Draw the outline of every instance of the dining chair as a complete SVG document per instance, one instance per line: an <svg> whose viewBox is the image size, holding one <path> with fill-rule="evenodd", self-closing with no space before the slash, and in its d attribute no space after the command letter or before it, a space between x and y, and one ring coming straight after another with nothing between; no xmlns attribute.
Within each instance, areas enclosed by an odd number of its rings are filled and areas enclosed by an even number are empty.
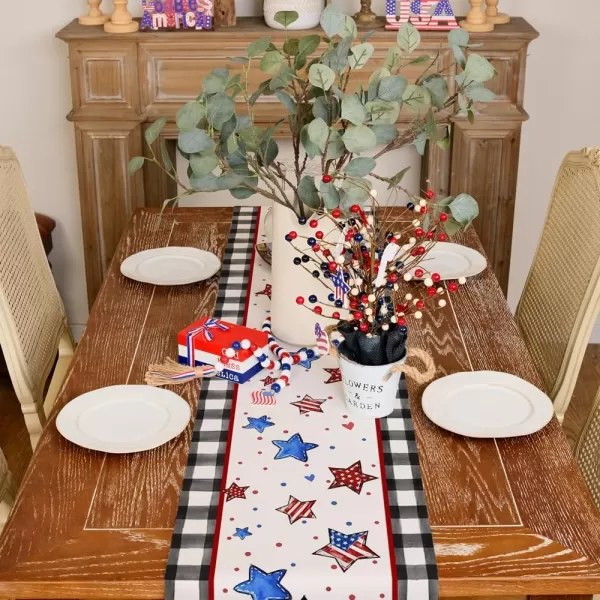
<svg viewBox="0 0 600 600"><path fill-rule="evenodd" d="M593 326L600 311L600 148L584 148L583 150L569 153L562 162L555 182L544 228L516 313L516 320L547 392L553 401L556 415L561 424L573 393L576 381Z"/></svg>
<svg viewBox="0 0 600 600"><path fill-rule="evenodd" d="M15 481L9 469L3 452L0 449L0 531L1 531L7 519L15 499L16 493L16 486Z"/></svg>
<svg viewBox="0 0 600 600"><path fill-rule="evenodd" d="M579 464L580 470L591 492L597 507L600 509L600 387L599 389L591 411L588 416L587 420L582 429L575 450L575 456Z"/></svg>
<svg viewBox="0 0 600 600"><path fill-rule="evenodd" d="M14 390L19 399L33 448L37 444L42 428L58 394L74 351L74 345L67 324L64 308L50 269L39 234L34 213L28 201L24 178L16 156L10 148L0 146L0 343Z"/></svg>

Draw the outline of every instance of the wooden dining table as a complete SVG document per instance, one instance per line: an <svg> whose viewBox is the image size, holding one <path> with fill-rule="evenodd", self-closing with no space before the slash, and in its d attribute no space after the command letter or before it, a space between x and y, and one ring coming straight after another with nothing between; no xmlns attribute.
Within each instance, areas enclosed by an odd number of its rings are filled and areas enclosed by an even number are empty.
<svg viewBox="0 0 600 600"><path fill-rule="evenodd" d="M218 301L218 276L198 284L176 287L157 287L124 278L119 267L123 259L138 251L167 245L201 247L222 257L233 213L229 208L185 208L161 216L151 209L136 210L106 271L103 285L92 311L65 384L40 439L10 517L0 537L0 598L163 598L165 569L194 422L179 437L152 451L123 455L106 454L77 447L60 436L55 423L58 410L78 395L107 385L143 383L147 366L177 355L177 332L202 316L211 314ZM407 381L439 571L440 594L444 597L554 595L600 593L600 518L556 419L535 435L496 440L468 439L442 430L427 419L421 408L422 387ZM513 373L540 387L541 382L493 273L488 268L453 295L446 309L427 316L421 326L410 327L410 343L428 350L433 356L440 376L460 371L493 370ZM199 382L173 388L195 408L198 399ZM482 252L476 232L470 229L457 240Z"/></svg>

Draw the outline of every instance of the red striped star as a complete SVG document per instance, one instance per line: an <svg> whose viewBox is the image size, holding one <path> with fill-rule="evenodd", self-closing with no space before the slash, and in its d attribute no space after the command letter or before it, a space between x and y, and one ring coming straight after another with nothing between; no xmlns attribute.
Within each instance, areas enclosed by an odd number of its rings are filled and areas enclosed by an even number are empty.
<svg viewBox="0 0 600 600"><path fill-rule="evenodd" d="M305 414L310 412L314 412L323 413L321 406L327 399L314 399L309 395L305 395L303 399L290 403L299 408L300 414Z"/></svg>
<svg viewBox="0 0 600 600"><path fill-rule="evenodd" d="M274 383L275 383L276 380L277 379L270 376L268 376L261 380L261 382L265 385L263 386L268 386Z"/></svg>
<svg viewBox="0 0 600 600"><path fill-rule="evenodd" d="M266 284L264 289L255 293L255 296L262 295L266 295L270 299L271 299L272 289L272 285L270 284Z"/></svg>
<svg viewBox="0 0 600 600"><path fill-rule="evenodd" d="M226 502L236 498L246 499L245 492L250 486L242 486L244 487L238 486L234 481L229 487L224 490L226 494Z"/></svg>
<svg viewBox="0 0 600 600"><path fill-rule="evenodd" d="M369 558L379 558L379 556L366 545L368 531L359 532L351 534L346 534L329 528L330 543L313 553L315 555L333 558L344 572L348 570L356 561Z"/></svg>
<svg viewBox="0 0 600 600"><path fill-rule="evenodd" d="M339 368L324 368L324 369L328 374L329 372L329 379L323 383L327 384L332 383L341 382L342 378L341 377L341 372Z"/></svg>
<svg viewBox="0 0 600 600"><path fill-rule="evenodd" d="M301 519L317 518L312 509L312 508L317 500L309 501L301 501L290 495L289 500L287 505L277 508L276 510L285 514L289 517L290 525Z"/></svg>
<svg viewBox="0 0 600 600"><path fill-rule="evenodd" d="M328 489L332 489L345 486L360 495L363 484L369 481L377 479L377 477L363 473L362 468L361 461L357 461L348 468L341 468L329 467L335 479Z"/></svg>

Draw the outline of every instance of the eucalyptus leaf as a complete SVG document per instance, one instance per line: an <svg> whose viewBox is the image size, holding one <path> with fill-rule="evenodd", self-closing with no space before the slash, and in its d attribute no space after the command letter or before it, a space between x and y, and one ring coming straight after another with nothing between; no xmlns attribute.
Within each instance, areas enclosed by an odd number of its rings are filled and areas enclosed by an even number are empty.
<svg viewBox="0 0 600 600"><path fill-rule="evenodd" d="M342 189L345 194L343 205L347 211L349 207L346 203L347 201L350 205L355 203L364 204L370 199L370 190L372 189L372 185L370 181L366 179L347 177L342 184Z"/></svg>
<svg viewBox="0 0 600 600"><path fill-rule="evenodd" d="M469 109L468 108L467 114L467 118L470 124L474 124L475 120L475 114L473 110Z"/></svg>
<svg viewBox="0 0 600 600"><path fill-rule="evenodd" d="M162 160L164 166L167 171L172 171L174 168L173 163L169 154L168 149L164 140L160 140L160 148Z"/></svg>
<svg viewBox="0 0 600 600"><path fill-rule="evenodd" d="M232 154L238 150L239 146L237 139L235 135L233 135L228 138L226 142L225 154L228 155Z"/></svg>
<svg viewBox="0 0 600 600"><path fill-rule="evenodd" d="M454 196L446 196L436 202L437 207L443 208L444 207L449 206L450 203L454 200Z"/></svg>
<svg viewBox="0 0 600 600"><path fill-rule="evenodd" d="M309 80L312 85L327 91L335 81L335 74L333 70L327 66L322 64L313 64L309 70Z"/></svg>
<svg viewBox="0 0 600 600"><path fill-rule="evenodd" d="M426 79L423 85L429 90L431 97L431 101L434 106L439 109L443 109L445 101L448 97L448 87L446 79L439 75L434 75Z"/></svg>
<svg viewBox="0 0 600 600"><path fill-rule="evenodd" d="M165 125L167 121L167 117L161 117L146 129L145 136L146 142L150 145L157 139L160 133Z"/></svg>
<svg viewBox="0 0 600 600"><path fill-rule="evenodd" d="M403 95L403 102L405 106L411 110L416 111L427 108L431 102L431 96L429 91L427 88L413 84L407 85L407 87Z"/></svg>
<svg viewBox="0 0 600 600"><path fill-rule="evenodd" d="M146 158L138 156L131 159L128 164L128 172L131 177L134 173L135 173L143 166L145 159Z"/></svg>
<svg viewBox="0 0 600 600"><path fill-rule="evenodd" d="M398 102L388 102L380 100L367 102L366 107L367 111L371 114L371 122L374 124L394 124L398 118L401 108L401 104Z"/></svg>
<svg viewBox="0 0 600 600"><path fill-rule="evenodd" d="M326 160L337 159L341 157L345 150L345 146L340 134L337 130L330 129L329 138L325 155Z"/></svg>
<svg viewBox="0 0 600 600"><path fill-rule="evenodd" d="M202 87L203 91L207 94L213 94L225 91L227 84L227 75L223 76L223 73L219 72L212 71L203 79L202 83Z"/></svg>
<svg viewBox="0 0 600 600"><path fill-rule="evenodd" d="M338 189L333 182L328 183L320 182L320 190L324 205L329 210L331 210L338 207L340 203L340 194Z"/></svg>
<svg viewBox="0 0 600 600"><path fill-rule="evenodd" d="M376 166L376 162L373 158L369 157L358 157L353 159L348 163L344 169L344 172L351 176L360 177L364 177L374 170Z"/></svg>
<svg viewBox="0 0 600 600"><path fill-rule="evenodd" d="M326 56L330 67L335 71L339 72L344 70L348 64L348 56L352 43L352 39L349 35L348 37L343 38L333 50L325 55Z"/></svg>
<svg viewBox="0 0 600 600"><path fill-rule="evenodd" d="M319 207L321 203L321 200L317 189L315 185L313 176L305 175L301 179L298 185L298 195L303 203L311 208L315 209Z"/></svg>
<svg viewBox="0 0 600 600"><path fill-rule="evenodd" d="M462 193L455 197L453 201L449 205L452 216L456 221L464 227L468 226L479 213L479 208L476 200L468 194Z"/></svg>
<svg viewBox="0 0 600 600"><path fill-rule="evenodd" d="M192 174L189 179L189 183L194 190L204 192L212 192L219 191L219 186L217 182L218 178L215 174L211 173L203 175L198 175Z"/></svg>
<svg viewBox="0 0 600 600"><path fill-rule="evenodd" d="M385 59L383 63L383 67L391 71L397 66L403 54L401 48L397 46L391 46L388 51Z"/></svg>
<svg viewBox="0 0 600 600"><path fill-rule="evenodd" d="M244 187L236 187L229 190L233 197L239 200L244 200L249 198L255 194L254 190ZM256 182L258 184L258 177Z"/></svg>
<svg viewBox="0 0 600 600"><path fill-rule="evenodd" d="M251 118L247 115L236 115L236 132L240 132L252 126Z"/></svg>
<svg viewBox="0 0 600 600"><path fill-rule="evenodd" d="M451 136L447 133L445 136L440 139L437 140L436 143L441 150L446 151L450 148L451 140Z"/></svg>
<svg viewBox="0 0 600 600"><path fill-rule="evenodd" d="M438 127L435 118L434 113L431 106L427 112L426 119L426 128L428 137L432 142L436 142L439 138L438 131Z"/></svg>
<svg viewBox="0 0 600 600"><path fill-rule="evenodd" d="M466 57L462 48L455 44L451 44L450 47L454 55L456 62L464 69L466 62Z"/></svg>
<svg viewBox="0 0 600 600"><path fill-rule="evenodd" d="M370 42L365 42L352 47L350 48L351 56L349 56L348 61L351 69L358 70L365 66L367 62L374 52L374 47Z"/></svg>
<svg viewBox="0 0 600 600"><path fill-rule="evenodd" d="M315 117L323 119L329 126L338 119L340 115L340 105L337 98L331 98L330 103L328 103L328 98L324 96L318 96L313 104L312 112Z"/></svg>
<svg viewBox="0 0 600 600"><path fill-rule="evenodd" d="M298 53L299 47L299 38L290 38L284 42L283 47L284 52L289 56L294 56Z"/></svg>
<svg viewBox="0 0 600 600"><path fill-rule="evenodd" d="M451 30L448 35L448 40L449 44L454 44L458 46L467 47L469 39L469 35L468 31L460 27Z"/></svg>
<svg viewBox="0 0 600 600"><path fill-rule="evenodd" d="M399 134L397 129L394 124L374 124L371 128L374 133L376 137L377 144L386 144L392 141L397 138Z"/></svg>
<svg viewBox="0 0 600 600"><path fill-rule="evenodd" d="M413 144L420 155L422 156L424 153L428 137L426 132L422 132L416 136L413 142Z"/></svg>
<svg viewBox="0 0 600 600"><path fill-rule="evenodd" d="M195 175L201 176L212 172L219 164L219 159L213 152L203 154L193 154L190 159L190 165Z"/></svg>
<svg viewBox="0 0 600 600"><path fill-rule="evenodd" d="M385 68L379 68L373 72L368 81L368 100L375 100L378 95L379 86L382 79L391 75L390 71Z"/></svg>
<svg viewBox="0 0 600 600"><path fill-rule="evenodd" d="M246 65L249 63L249 59L246 57L237 56L235 57L228 57L228 60L234 63L242 64Z"/></svg>
<svg viewBox="0 0 600 600"><path fill-rule="evenodd" d="M257 151L263 135L263 130L258 127L252 127L242 130L239 135L244 144L249 152L255 152Z"/></svg>
<svg viewBox="0 0 600 600"><path fill-rule="evenodd" d="M322 153L329 133L329 128L326 122L320 118L315 118L308 126L307 130L310 141L317 146Z"/></svg>
<svg viewBox="0 0 600 600"><path fill-rule="evenodd" d="M342 138L347 150L356 154L373 149L376 146L377 142L374 132L366 125L357 125L359 126L350 125L347 129Z"/></svg>
<svg viewBox="0 0 600 600"><path fill-rule="evenodd" d="M301 144L309 159L313 160L312 159L319 154L319 148L316 143L311 140L308 131L308 125L305 125L302 129L300 133L300 138Z"/></svg>
<svg viewBox="0 0 600 600"><path fill-rule="evenodd" d="M295 114L297 110L297 106L294 100L285 92L281 90L276 90L275 95L291 114Z"/></svg>
<svg viewBox="0 0 600 600"><path fill-rule="evenodd" d="M406 167L401 170L392 177L389 179L388 190L392 189L396 186L401 182L403 178L410 168L411 167Z"/></svg>
<svg viewBox="0 0 600 600"><path fill-rule="evenodd" d="M469 56L466 63L464 71L465 75L474 81L482 83L489 80L496 75L496 71L489 61L480 55L472 53Z"/></svg>
<svg viewBox="0 0 600 600"><path fill-rule="evenodd" d="M323 11L321 15L320 22L321 26L329 38L339 35L344 30L346 16L330 3Z"/></svg>
<svg viewBox="0 0 600 600"><path fill-rule="evenodd" d="M356 24L353 18L349 16L345 16L344 25L340 33L341 38L350 37L353 39L357 39L358 32Z"/></svg>
<svg viewBox="0 0 600 600"><path fill-rule="evenodd" d="M247 54L248 58L252 58L256 56L265 52L271 43L271 37L264 37L254 41L248 46L247 50Z"/></svg>
<svg viewBox="0 0 600 600"><path fill-rule="evenodd" d="M237 128L237 118L234 113L221 127L220 134L220 142L226 142L232 134L234 134Z"/></svg>
<svg viewBox="0 0 600 600"><path fill-rule="evenodd" d="M213 150L215 147L215 143L204 130L199 129L195 129L191 131L180 132L178 139L178 146L183 151L192 154L202 152L206 150Z"/></svg>
<svg viewBox="0 0 600 600"><path fill-rule="evenodd" d="M235 113L235 105L233 100L230 96L223 92L218 92L210 97L207 101L207 113L206 117L209 123L218 129Z"/></svg>
<svg viewBox="0 0 600 600"><path fill-rule="evenodd" d="M269 138L261 140L259 145L258 152L261 159L261 163L265 165L270 165L274 161L278 154L279 150L278 145L275 140Z"/></svg>
<svg viewBox="0 0 600 600"><path fill-rule="evenodd" d="M264 72L271 74L275 74L279 71L283 57L280 52L276 51L269 51L264 54L260 62L260 69Z"/></svg>
<svg viewBox="0 0 600 600"><path fill-rule="evenodd" d="M217 178L217 182L218 190L228 190L236 187L243 183L245 178L241 175L237 173L233 172L226 172Z"/></svg>
<svg viewBox="0 0 600 600"><path fill-rule="evenodd" d="M318 47L320 43L321 39L319 35L309 35L301 38L299 42L298 49L298 53L306 56L313 53Z"/></svg>
<svg viewBox="0 0 600 600"><path fill-rule="evenodd" d="M367 112L365 108L356 94L350 94L345 96L342 102L342 118L350 122L355 125L360 125L366 120Z"/></svg>
<svg viewBox="0 0 600 600"><path fill-rule="evenodd" d="M380 99L389 102L402 100L403 95L407 87L408 83L407 79L401 75L392 75L387 77L382 78L379 83L378 94L377 94Z"/></svg>
<svg viewBox="0 0 600 600"><path fill-rule="evenodd" d="M451 237L463 230L462 225L450 216L444 223L444 229L447 235Z"/></svg>
<svg viewBox="0 0 600 600"><path fill-rule="evenodd" d="M493 100L496 98L496 94L491 90L485 87L481 84L472 83L472 84L465 88L465 95L470 99L475 101L488 102Z"/></svg>
<svg viewBox="0 0 600 600"><path fill-rule="evenodd" d="M180 108L176 116L176 123L179 130L190 130L196 127L196 126L205 115L206 111L203 105L196 101L188 102Z"/></svg>
<svg viewBox="0 0 600 600"><path fill-rule="evenodd" d="M289 25L293 24L299 17L298 12L294 11L277 11L274 16L274 20L285 28L289 27Z"/></svg>
<svg viewBox="0 0 600 600"><path fill-rule="evenodd" d="M400 48L409 54L411 54L419 45L421 41L421 37L419 32L410 22L406 22L401 25L397 35L397 43Z"/></svg>

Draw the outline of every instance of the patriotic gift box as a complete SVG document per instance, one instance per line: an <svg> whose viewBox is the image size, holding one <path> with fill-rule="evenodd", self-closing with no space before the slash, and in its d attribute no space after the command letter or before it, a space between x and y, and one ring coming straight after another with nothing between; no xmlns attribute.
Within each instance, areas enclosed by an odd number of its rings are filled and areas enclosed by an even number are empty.
<svg viewBox="0 0 600 600"><path fill-rule="evenodd" d="M268 334L264 332L213 318L205 317L195 322L178 334L178 345L179 363L193 366L204 365L210 365L215 366L236 341L248 340L254 344L266 354L268 353ZM245 383L263 368L251 349L238 349L233 358L228 358L221 371L217 372L216 376L237 383Z"/></svg>

